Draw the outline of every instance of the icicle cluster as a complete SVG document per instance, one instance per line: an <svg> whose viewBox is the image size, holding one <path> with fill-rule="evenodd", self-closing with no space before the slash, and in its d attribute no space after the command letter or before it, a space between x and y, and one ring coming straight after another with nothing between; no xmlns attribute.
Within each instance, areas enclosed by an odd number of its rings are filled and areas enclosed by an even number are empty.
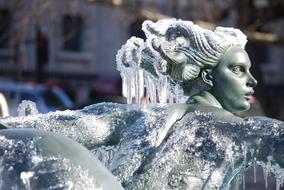
<svg viewBox="0 0 284 190"><path fill-rule="evenodd" d="M270 156L268 156L267 159L267 163L261 162L259 162L259 164L262 168L263 170L263 174L265 182L265 186L268 190L268 176L272 174L274 174L276 181L276 190L280 190L280 187L283 187L284 181L284 169L282 168L277 164L272 164L274 161L272 157Z"/></svg>
<svg viewBox="0 0 284 190"><path fill-rule="evenodd" d="M143 103L174 103L179 100L183 101L182 95L183 93L181 88L178 83L174 82L169 76L165 74L167 68L166 61L162 59L159 55L149 48L146 42L139 38L133 37L126 42L118 52L116 58L117 68L120 72L122 79L122 92L123 96L127 98L127 104L136 103L140 104Z"/></svg>
<svg viewBox="0 0 284 190"><path fill-rule="evenodd" d="M243 190L245 190L246 184L246 177L245 173L248 165L247 160L248 155L251 159L250 164L252 165L253 169L253 173L254 183L256 183L257 167L257 166L261 166L263 173L264 180L265 184L265 188L267 189L269 188L268 177L272 174L275 178L276 190L280 190L281 187L283 187L284 181L284 169L279 166L279 164L276 164L275 161L272 156L268 156L266 162L261 161L257 161L256 155L258 154L259 150L257 149L253 149L247 150L247 145L242 145L242 150L243 150L242 154L243 156L242 170L236 177L236 185L234 189L239 190L239 186L241 185Z"/></svg>
<svg viewBox="0 0 284 190"><path fill-rule="evenodd" d="M123 96L127 97L127 103L129 104L133 102L133 99L135 99L135 102L140 103L141 98L144 96L144 77L142 69L140 68L141 60L141 53L144 47L144 43L143 40L135 37L132 37L132 38L128 40L126 44L122 46L122 47L118 52L116 60L117 60L117 69L120 71L122 79L122 88L123 86L122 92Z"/></svg>

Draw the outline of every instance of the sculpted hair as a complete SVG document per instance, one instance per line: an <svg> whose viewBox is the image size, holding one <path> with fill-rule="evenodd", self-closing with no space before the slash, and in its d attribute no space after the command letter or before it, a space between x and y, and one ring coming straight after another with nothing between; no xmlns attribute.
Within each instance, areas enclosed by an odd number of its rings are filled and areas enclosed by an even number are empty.
<svg viewBox="0 0 284 190"><path fill-rule="evenodd" d="M244 48L247 41L245 35L238 29L226 27L218 27L213 31L202 28L189 21L184 21L172 19L168 20L161 20L155 23L151 21L145 21L143 24L143 29L146 33L148 44L156 51L160 54L162 58L166 60L168 64L168 72L174 80L175 79L185 81L193 80L199 76L201 70L214 68L218 63L222 56L229 47L238 46Z"/></svg>

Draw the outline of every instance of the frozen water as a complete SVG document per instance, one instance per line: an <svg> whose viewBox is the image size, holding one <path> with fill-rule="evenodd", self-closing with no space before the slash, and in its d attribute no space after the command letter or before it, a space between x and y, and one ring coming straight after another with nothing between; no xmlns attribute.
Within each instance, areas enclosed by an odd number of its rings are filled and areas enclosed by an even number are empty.
<svg viewBox="0 0 284 190"><path fill-rule="evenodd" d="M127 103L140 103L142 97L146 97L151 103L156 103L158 102L163 104L174 100L176 102L184 102L185 100L183 97L183 92L180 86L179 82L174 82L167 74L166 76L167 66L166 61L161 58L149 45L149 42L145 42L139 38L133 37L128 40L126 44L121 47L116 56L117 68L120 72L122 78L123 90L122 94L127 98Z"/></svg>
<svg viewBox="0 0 284 190"><path fill-rule="evenodd" d="M0 174L0 189L10 190L15 189L29 190L42 189L68 189L97 190L101 189L95 179L89 176L87 171L80 167L75 165L67 159L64 158L51 156L43 156L37 144L38 138L27 138L22 140L5 138L4 136L0 136L0 154L1 158L0 167L1 167Z"/></svg>
<svg viewBox="0 0 284 190"><path fill-rule="evenodd" d="M284 122L263 117L250 118L241 123L231 123L216 121L208 113L194 112L188 113L180 120L176 121L173 125L169 125L171 113L171 105L161 105L157 104L149 105L126 105L110 103L102 103L89 106L81 110L56 112L43 115L42 114L19 117L1 118L0 122L10 128L25 128L30 127L62 134L71 138L89 148L122 183L125 189L211 189L229 189L232 185L237 186L237 177L243 179L242 175L248 166L256 164L263 166L265 176L272 172L276 177L278 188L283 181L283 149Z"/></svg>
<svg viewBox="0 0 284 190"><path fill-rule="evenodd" d="M37 107L35 103L29 100L23 100L19 105L17 110L18 114L18 116L24 116L37 114L39 113Z"/></svg>

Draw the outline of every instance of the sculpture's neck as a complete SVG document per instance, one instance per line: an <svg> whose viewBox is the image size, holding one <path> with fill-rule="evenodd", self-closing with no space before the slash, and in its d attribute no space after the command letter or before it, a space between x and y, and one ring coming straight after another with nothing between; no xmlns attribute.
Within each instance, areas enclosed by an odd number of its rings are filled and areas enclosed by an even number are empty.
<svg viewBox="0 0 284 190"><path fill-rule="evenodd" d="M207 91L204 91L199 94L192 97L187 101L187 103L194 104L206 105L215 107L223 109L222 105L219 102L211 93Z"/></svg>

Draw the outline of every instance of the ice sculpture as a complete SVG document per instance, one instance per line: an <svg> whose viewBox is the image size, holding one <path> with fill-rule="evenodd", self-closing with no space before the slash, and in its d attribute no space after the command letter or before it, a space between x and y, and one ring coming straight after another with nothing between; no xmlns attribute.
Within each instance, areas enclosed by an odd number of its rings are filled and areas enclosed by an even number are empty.
<svg viewBox="0 0 284 190"><path fill-rule="evenodd" d="M217 189L226 190L238 185L243 179L242 174L248 166L258 164L263 167L265 176L269 173L274 173L276 177L278 190L284 179L284 162L283 158L284 144L284 123L279 121L264 117L254 117L243 120L232 113L246 110L250 107L249 100L253 93L253 89L257 82L250 73L250 61L244 49L246 38L242 32L236 29L219 27L214 31L206 30L188 21L169 19L156 22L147 21L142 25L147 37L145 42L141 39L132 37L119 51L117 55L118 69L122 75L124 87L123 92L127 95L128 103L139 102L144 93L151 104L146 105L132 104L127 105L111 103L103 103L89 106L81 110L56 112L43 115L39 114L10 118L1 118L0 122L8 128L33 128L62 134L80 143L89 149L119 180L125 189L206 189L210 190ZM25 173L24 179L28 178L30 173Z"/></svg>

